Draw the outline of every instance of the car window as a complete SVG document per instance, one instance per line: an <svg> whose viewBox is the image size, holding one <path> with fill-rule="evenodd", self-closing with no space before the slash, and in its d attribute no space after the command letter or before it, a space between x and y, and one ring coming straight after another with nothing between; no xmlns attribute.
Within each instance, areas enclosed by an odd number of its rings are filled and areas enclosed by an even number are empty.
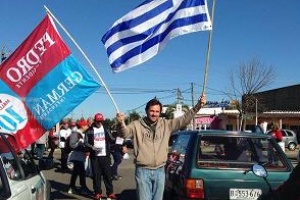
<svg viewBox="0 0 300 200"><path fill-rule="evenodd" d="M181 134L179 135L178 135L172 146L172 152L175 152L179 154L185 154L186 152L188 143L191 136L190 134Z"/></svg>
<svg viewBox="0 0 300 200"><path fill-rule="evenodd" d="M286 134L291 137L293 136L293 133L291 131L287 130L285 130Z"/></svg>
<svg viewBox="0 0 300 200"><path fill-rule="evenodd" d="M173 144L176 140L178 136L177 134L173 134L173 136L172 134L169 140L169 146L173 146Z"/></svg>
<svg viewBox="0 0 300 200"><path fill-rule="evenodd" d="M285 130L281 130L282 134L283 138L284 137L288 136L288 134Z"/></svg>
<svg viewBox="0 0 300 200"><path fill-rule="evenodd" d="M11 138L12 136L7 135L5 136L7 140L4 140L4 138L0 138L0 156L4 165L5 170L8 177L13 180L19 180L28 178L38 174L38 170L37 167L27 151L22 151L18 150L14 147L18 146L15 144L15 140ZM14 150L17 151L17 152L12 151Z"/></svg>
<svg viewBox="0 0 300 200"><path fill-rule="evenodd" d="M287 168L283 159L278 150L279 149L273 146L277 144L271 140L263 140L250 138L238 137L231 137L209 136L203 136L200 143L197 158L199 167L222 168L250 168L252 165L257 163L264 164L267 169L274 170L286 170Z"/></svg>

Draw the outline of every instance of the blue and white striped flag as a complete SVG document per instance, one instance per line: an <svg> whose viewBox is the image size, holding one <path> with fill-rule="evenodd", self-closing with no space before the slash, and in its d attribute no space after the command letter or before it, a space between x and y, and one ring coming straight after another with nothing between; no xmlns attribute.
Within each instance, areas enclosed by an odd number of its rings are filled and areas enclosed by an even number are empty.
<svg viewBox="0 0 300 200"><path fill-rule="evenodd" d="M146 1L118 20L114 23L110 30L108 30L102 38L102 41L106 49L110 64L114 72L120 72L144 62L156 55L166 44L170 40L175 37L193 32L211 30L212 26L206 2L206 0L146 0Z"/></svg>

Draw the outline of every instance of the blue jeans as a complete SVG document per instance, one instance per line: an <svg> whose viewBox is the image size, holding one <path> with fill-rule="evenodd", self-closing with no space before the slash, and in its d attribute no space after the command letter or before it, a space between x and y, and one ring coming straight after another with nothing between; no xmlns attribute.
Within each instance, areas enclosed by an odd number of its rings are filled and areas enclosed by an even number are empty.
<svg viewBox="0 0 300 200"><path fill-rule="evenodd" d="M162 200L163 198L164 187L165 181L165 174L164 167L161 167L157 169L149 169L140 167L136 167L135 173L135 177L137 186L137 199L140 200Z"/></svg>

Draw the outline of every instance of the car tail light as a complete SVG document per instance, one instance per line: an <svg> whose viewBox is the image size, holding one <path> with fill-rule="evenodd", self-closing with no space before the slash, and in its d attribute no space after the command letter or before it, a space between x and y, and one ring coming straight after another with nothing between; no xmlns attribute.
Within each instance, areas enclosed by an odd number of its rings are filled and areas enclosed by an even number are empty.
<svg viewBox="0 0 300 200"><path fill-rule="evenodd" d="M204 199L204 184L202 179L187 179L185 183L186 195L189 198L194 199L192 198L199 199Z"/></svg>

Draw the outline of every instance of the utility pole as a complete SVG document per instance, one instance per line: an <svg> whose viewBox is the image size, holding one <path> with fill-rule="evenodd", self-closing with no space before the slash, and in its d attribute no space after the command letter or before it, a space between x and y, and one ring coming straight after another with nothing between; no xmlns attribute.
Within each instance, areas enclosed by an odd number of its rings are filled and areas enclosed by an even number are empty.
<svg viewBox="0 0 300 200"><path fill-rule="evenodd" d="M182 100L183 100L182 94L179 88L177 88L176 95L176 100L177 104L182 104Z"/></svg>

